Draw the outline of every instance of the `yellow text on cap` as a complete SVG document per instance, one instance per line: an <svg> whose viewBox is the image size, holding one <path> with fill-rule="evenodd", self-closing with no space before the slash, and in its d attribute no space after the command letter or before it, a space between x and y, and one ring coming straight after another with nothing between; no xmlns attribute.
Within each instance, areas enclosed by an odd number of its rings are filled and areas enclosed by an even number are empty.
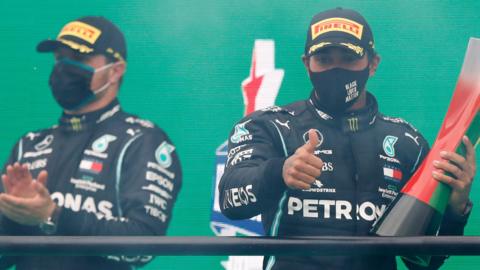
<svg viewBox="0 0 480 270"><path fill-rule="evenodd" d="M354 21L343 18L329 18L316 23L311 26L311 32L312 40L322 34L333 31L338 31L347 33L352 35L361 40L362 35L363 31L363 25L360 24Z"/></svg>
<svg viewBox="0 0 480 270"><path fill-rule="evenodd" d="M57 38L61 38L62 36L69 35L74 36L83 40L91 44L94 44L95 42L101 34L102 32L101 30L85 23L77 21L76 21L69 23L63 27Z"/></svg>

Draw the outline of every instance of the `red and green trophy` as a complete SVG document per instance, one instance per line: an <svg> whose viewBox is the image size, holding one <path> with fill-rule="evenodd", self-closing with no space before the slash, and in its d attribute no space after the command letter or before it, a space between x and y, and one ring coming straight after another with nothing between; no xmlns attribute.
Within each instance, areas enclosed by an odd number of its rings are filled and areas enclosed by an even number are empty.
<svg viewBox="0 0 480 270"><path fill-rule="evenodd" d="M460 141L465 133L475 146L480 144L480 49L480 39L471 38L469 42L461 72L451 102L436 140L431 150L421 165L404 187L382 216L373 226L372 233L379 236L410 236L437 235L443 215L448 203L451 191L450 187L433 179L432 172L436 169L433 165L433 160L441 160L440 151L456 151L465 157L465 150ZM429 265L430 256L409 256L406 259L423 266Z"/></svg>

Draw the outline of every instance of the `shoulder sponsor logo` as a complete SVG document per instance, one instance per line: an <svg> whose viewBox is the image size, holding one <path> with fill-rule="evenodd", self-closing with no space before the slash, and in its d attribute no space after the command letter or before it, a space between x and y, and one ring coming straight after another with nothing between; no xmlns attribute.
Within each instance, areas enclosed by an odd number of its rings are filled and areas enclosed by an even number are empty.
<svg viewBox="0 0 480 270"><path fill-rule="evenodd" d="M289 123L290 121L288 120L284 122L282 122L277 119L276 118L275 122L282 126L283 126L290 130Z"/></svg>
<svg viewBox="0 0 480 270"><path fill-rule="evenodd" d="M106 134L97 139L92 143L92 149L94 152L101 153L105 152L108 149L109 143L114 141L118 138L117 137L109 134Z"/></svg>
<svg viewBox="0 0 480 270"><path fill-rule="evenodd" d="M175 147L165 141L159 145L155 152L155 157L159 165L165 168L166 168L170 167L172 163L172 159L171 154L175 149Z"/></svg>
<svg viewBox="0 0 480 270"><path fill-rule="evenodd" d="M232 143L238 143L252 140L252 136L249 132L247 128L245 126L252 120L250 119L242 123L237 124L235 127L235 131L233 135L232 135L230 139Z"/></svg>
<svg viewBox="0 0 480 270"><path fill-rule="evenodd" d="M80 179L72 178L70 179L70 183L72 183L76 189L80 189L93 192L97 192L97 190L105 190L105 186L104 184L100 184L89 180Z"/></svg>
<svg viewBox="0 0 480 270"><path fill-rule="evenodd" d="M175 173L172 172L159 165L156 163L152 162L148 162L147 164L147 168L152 169L154 169L170 178L170 179L174 179L175 177Z"/></svg>
<svg viewBox="0 0 480 270"><path fill-rule="evenodd" d="M351 35L355 37L361 41L363 30L363 25L360 24L354 21L343 18L338 17L336 18L331 18L320 21L316 23L311 26L311 36L312 40L321 35L328 32L335 31L343 32Z"/></svg>
<svg viewBox="0 0 480 270"><path fill-rule="evenodd" d="M50 134L51 135L46 136L43 140L34 146L35 150L40 151L44 150L45 149L49 146L50 146L53 141L54 137L54 136Z"/></svg>
<svg viewBox="0 0 480 270"><path fill-rule="evenodd" d="M248 149L238 152L233 158L230 163L231 166L233 166L240 162L250 159L252 157L253 151L255 149L251 148L253 149Z"/></svg>
<svg viewBox="0 0 480 270"><path fill-rule="evenodd" d="M129 117L125 119L125 122L132 124L138 124L143 127L148 128L153 128L154 126L154 124L150 121L133 117Z"/></svg>
<svg viewBox="0 0 480 270"><path fill-rule="evenodd" d="M293 116L295 115L295 111L291 111L284 108L278 107L280 106L273 105L271 106L269 106L262 109L260 109L260 111L267 112L275 112L273 113L282 112L286 112L291 115Z"/></svg>
<svg viewBox="0 0 480 270"><path fill-rule="evenodd" d="M315 129L314 130L318 137L319 141L319 142L316 147L317 147L317 148L321 146L324 140L324 136L323 135L319 130ZM308 131L306 131L303 135L303 140L306 144L308 141Z"/></svg>
<svg viewBox="0 0 480 270"><path fill-rule="evenodd" d="M388 116L383 116L382 118L387 121L398 124L403 124L407 125L416 132L417 132L417 129L412 125L408 122L401 118L390 117Z"/></svg>
<svg viewBox="0 0 480 270"><path fill-rule="evenodd" d="M25 158L37 157L43 155L51 154L52 153L52 149L50 148L35 152L25 152L23 156Z"/></svg>
<svg viewBox="0 0 480 270"><path fill-rule="evenodd" d="M266 112L278 112L282 111L282 108L278 106L272 105L274 106L269 106L265 108L261 109L261 111Z"/></svg>
<svg viewBox="0 0 480 270"><path fill-rule="evenodd" d="M383 149L387 156L391 157L395 157L395 150L394 146L398 139L398 137L397 137L389 135L385 137L383 143Z"/></svg>
<svg viewBox="0 0 480 270"><path fill-rule="evenodd" d="M402 124L406 123L405 120L401 119L403 118L398 118L386 116L381 117L385 120L390 121L388 122L398 123L402 123Z"/></svg>

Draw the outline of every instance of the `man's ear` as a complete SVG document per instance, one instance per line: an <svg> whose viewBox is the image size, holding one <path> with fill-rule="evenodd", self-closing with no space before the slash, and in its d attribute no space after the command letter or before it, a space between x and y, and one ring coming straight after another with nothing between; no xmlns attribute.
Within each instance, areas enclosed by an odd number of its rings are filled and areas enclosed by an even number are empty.
<svg viewBox="0 0 480 270"><path fill-rule="evenodd" d="M308 57L304 55L302 55L302 61L307 72L307 74L310 78L310 69L309 67L310 57Z"/></svg>
<svg viewBox="0 0 480 270"><path fill-rule="evenodd" d="M371 60L369 64L369 76L372 77L375 73L379 64L381 59L379 55L377 54L375 54L375 55Z"/></svg>
<svg viewBox="0 0 480 270"><path fill-rule="evenodd" d="M309 70L309 57L308 57L304 55L302 55L301 58L303 63L307 70Z"/></svg>
<svg viewBox="0 0 480 270"><path fill-rule="evenodd" d="M122 61L115 63L111 69L110 83L114 84L119 82L121 78L124 74L126 71L126 63Z"/></svg>

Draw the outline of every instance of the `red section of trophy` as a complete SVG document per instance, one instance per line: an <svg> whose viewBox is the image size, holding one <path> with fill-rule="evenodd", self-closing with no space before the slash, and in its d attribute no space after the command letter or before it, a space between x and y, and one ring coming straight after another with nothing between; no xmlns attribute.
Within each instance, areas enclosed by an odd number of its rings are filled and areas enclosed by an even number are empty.
<svg viewBox="0 0 480 270"><path fill-rule="evenodd" d="M467 51L455 91L443 123L439 132L436 140L429 154L421 166L401 191L429 204L433 194L439 183L432 178L432 173L435 169L433 165L433 160L441 160L440 151L455 151L459 145L462 137L478 112L480 105L480 39L471 39Z"/></svg>

